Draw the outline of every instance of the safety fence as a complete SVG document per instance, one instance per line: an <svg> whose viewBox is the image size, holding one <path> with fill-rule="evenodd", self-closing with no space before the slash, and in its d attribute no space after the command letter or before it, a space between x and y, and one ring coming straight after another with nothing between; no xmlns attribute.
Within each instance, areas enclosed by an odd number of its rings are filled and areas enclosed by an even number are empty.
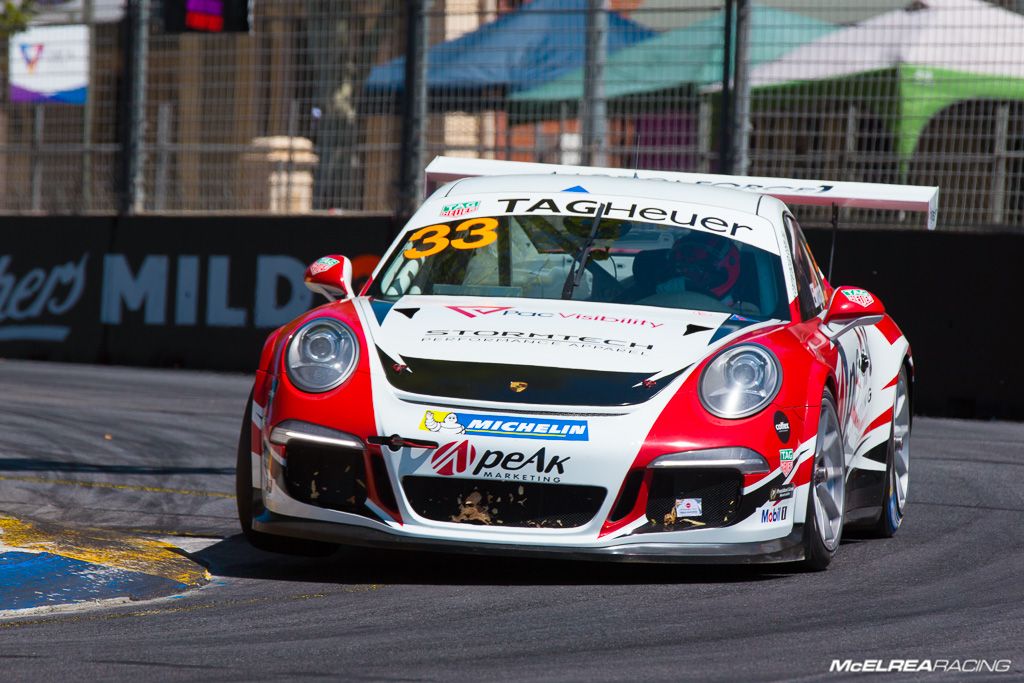
<svg viewBox="0 0 1024 683"><path fill-rule="evenodd" d="M439 154L549 162L787 177L940 185L940 230L1017 230L1024 216L1024 2L972 0L763 0L345 0L263 0L253 3L249 33L168 33L161 2L129 1L128 9L149 6L145 22L133 24L130 11L89 18L78 15L81 31L60 32L50 23L11 37L0 53L10 86L0 93L0 211L11 213L201 212L208 213L407 212L422 164ZM30 102L14 86L46 67L48 56L65 55L69 71L85 36L87 92L80 102ZM849 211L842 216L845 225L922 227L915 216ZM148 27L144 52L131 39L135 25ZM824 211L805 214L804 223L825 222ZM131 84L141 84L143 97L131 99ZM143 116L125 103L143 102ZM142 134L136 145L129 144L131 130Z"/></svg>

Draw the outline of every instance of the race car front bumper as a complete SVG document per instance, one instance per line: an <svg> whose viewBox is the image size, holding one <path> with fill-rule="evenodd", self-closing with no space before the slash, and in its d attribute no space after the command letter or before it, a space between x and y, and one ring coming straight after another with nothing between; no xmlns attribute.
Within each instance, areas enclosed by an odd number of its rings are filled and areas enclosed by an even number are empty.
<svg viewBox="0 0 1024 683"><path fill-rule="evenodd" d="M766 541L733 543L682 543L653 542L648 540L604 546L586 546L517 544L474 541L470 542L409 536L373 528L292 517L266 510L252 521L254 530L277 535L363 547L388 548L485 555L648 563L707 564L764 564L794 562L804 559L803 538L804 524L796 524L787 536Z"/></svg>
<svg viewBox="0 0 1024 683"><path fill-rule="evenodd" d="M642 562L747 564L792 562L803 559L803 523L785 512L793 509L788 502L769 503L766 489L744 502L741 477L748 471L767 472L768 468L761 455L737 447L666 454L650 464L651 492L630 505L644 507L645 515L609 533L603 531L604 519L623 519L631 511L612 512L614 499L602 492L588 500L593 509L559 513L557 527L518 522L503 511L509 526L468 524L449 522L450 515L426 509L433 499L447 501L458 488L447 484L476 480L407 476L402 485L389 475L383 458L370 452L359 438L347 433L293 421L278 424L265 439L262 459L254 453L253 482L260 481L264 508L253 520L253 530L270 534L365 547L391 547L461 553ZM704 529L684 525L655 504L679 504L676 478L689 476L701 472L700 489L704 498ZM527 483L518 486L521 509L530 511L525 502L546 499L528 487L548 485ZM408 488L422 478L436 490L424 498ZM560 504L581 486L557 485ZM510 492L480 488L482 495L501 501ZM480 480L480 486L505 486L505 482ZM713 493L730 505L714 505ZM659 489L658 481L667 484L667 499ZM767 517L773 504L778 520ZM414 509L409 500L420 501Z"/></svg>

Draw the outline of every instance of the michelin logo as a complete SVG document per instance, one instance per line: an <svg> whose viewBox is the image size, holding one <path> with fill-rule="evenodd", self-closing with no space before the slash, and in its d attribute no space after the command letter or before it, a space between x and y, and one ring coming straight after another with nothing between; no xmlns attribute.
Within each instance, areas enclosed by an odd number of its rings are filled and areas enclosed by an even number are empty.
<svg viewBox="0 0 1024 683"><path fill-rule="evenodd" d="M516 438L544 439L566 441L589 441L588 422L578 420L552 420L510 416L447 412L427 410L421 422L420 430L443 434L459 434Z"/></svg>
<svg viewBox="0 0 1024 683"><path fill-rule="evenodd" d="M458 416L454 413L443 414L443 418L439 421L433 411L427 411L425 414L423 425L420 427L432 432L450 432L456 434L465 434L467 429L458 420Z"/></svg>

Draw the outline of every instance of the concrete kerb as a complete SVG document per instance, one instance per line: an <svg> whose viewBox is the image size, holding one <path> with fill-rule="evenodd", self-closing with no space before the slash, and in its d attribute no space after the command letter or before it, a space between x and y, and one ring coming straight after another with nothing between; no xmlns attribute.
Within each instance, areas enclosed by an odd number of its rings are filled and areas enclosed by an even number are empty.
<svg viewBox="0 0 1024 683"><path fill-rule="evenodd" d="M145 600L177 594L206 584L211 579L210 573L170 543L109 531L75 529L47 522L31 521L0 514L0 617L17 616L27 610L42 608L58 609L78 605Z"/></svg>

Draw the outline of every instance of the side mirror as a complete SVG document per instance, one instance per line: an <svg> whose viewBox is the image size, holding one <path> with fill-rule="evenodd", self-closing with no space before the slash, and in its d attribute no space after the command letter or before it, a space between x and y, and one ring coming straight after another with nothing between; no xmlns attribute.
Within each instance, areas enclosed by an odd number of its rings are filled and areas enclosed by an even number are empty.
<svg viewBox="0 0 1024 683"><path fill-rule="evenodd" d="M307 288L313 292L322 295L330 301L346 300L352 297L352 266L349 259L341 255L334 254L320 258L314 262L306 269L304 279Z"/></svg>
<svg viewBox="0 0 1024 683"><path fill-rule="evenodd" d="M830 339L834 339L846 332L856 327L876 324L883 319L885 312L884 306L879 299L864 289L849 287L839 287L834 291L833 296L823 321L823 331Z"/></svg>

